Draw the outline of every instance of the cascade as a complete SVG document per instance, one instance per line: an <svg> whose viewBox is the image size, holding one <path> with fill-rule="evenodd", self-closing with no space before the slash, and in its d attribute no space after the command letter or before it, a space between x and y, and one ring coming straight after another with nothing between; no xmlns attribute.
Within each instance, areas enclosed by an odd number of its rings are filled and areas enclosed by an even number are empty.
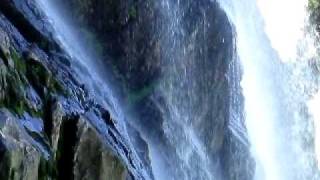
<svg viewBox="0 0 320 180"><path fill-rule="evenodd" d="M161 75L149 100L153 102L161 117L161 137L151 136L153 130L143 128L139 129L149 145L151 164L155 179L210 180L224 180L225 165L220 155L226 140L222 137L226 135L233 136L242 144L250 150L255 162L254 180L319 180L317 161L315 155L313 125L317 117L316 113L317 99L311 102L308 111L308 101L317 89L313 83L316 79L310 70L307 62L315 56L312 37L304 33L304 21L306 17L306 1L301 0L289 7L290 1L238 0L222 0L218 1L232 25L225 25L219 13L207 15L211 10L199 1L163 0L158 4L164 22L159 30L159 39L161 59ZM38 0L39 5L47 15L56 31L56 37L74 61L73 65L78 73L102 103L112 109L112 114L119 122L132 117L125 114L116 96L108 85L111 83L104 79L109 75L92 53L88 53L84 45L74 34L71 27L61 18L54 4L48 0ZM217 37L214 42L209 42L210 31L215 31ZM214 29L210 23L218 21L214 26L226 26L228 30ZM210 7L217 11L216 2L212 0ZM225 133L225 124L232 134ZM218 102L225 106L216 108ZM209 45L222 47L217 50ZM210 21L213 16L217 16L215 21ZM231 92L221 92L229 88ZM236 64L239 59L241 68ZM223 70L214 72L214 68ZM228 60L233 63L222 63ZM244 104L244 112L242 112L242 104ZM234 31L230 33L228 27ZM284 14L284 9L289 9Z"/></svg>
<svg viewBox="0 0 320 180"><path fill-rule="evenodd" d="M54 36L64 49L71 57L73 66L77 73L86 84L90 88L88 88L96 98L101 103L107 106L114 111L114 115L120 116L122 114L119 112L115 112L120 109L116 107L118 103L114 96L110 86L107 85L107 80L108 81L105 77L109 75L104 66L98 59L94 52L90 52L86 46L90 46L83 41L83 39L79 38L77 32L68 20L68 18L62 18L66 15L63 10L58 3L54 3L53 1L45 0L37 0L36 2L42 10L47 18L50 24L55 30Z"/></svg>
<svg viewBox="0 0 320 180"><path fill-rule="evenodd" d="M134 150L133 145L130 140L125 122L125 118L122 107L119 100L116 95L114 86L111 86L110 79L106 78L111 76L104 64L95 53L90 51L89 44L79 37L76 30L74 28L74 24L68 21L68 18L62 18L66 15L62 10L59 3L48 0L36 0L37 4L47 19L44 21L50 23L50 27L54 28L53 36L66 53L70 56L71 64L72 69L76 72L80 80L99 104L107 108L112 119L116 119L115 124L116 128L120 131L122 136L127 146ZM135 160L131 162L133 166L141 168L141 173L145 179L149 179L150 175L146 172L147 170L142 168L141 162L136 152L133 150L130 154ZM96 121L92 123L99 128L101 122ZM123 156L125 152L116 152Z"/></svg>
<svg viewBox="0 0 320 180"><path fill-rule="evenodd" d="M296 180L319 179L318 170L315 166L316 158L315 160L313 133L313 123L309 116L307 105L308 98L314 89L314 83L315 75L310 72L310 68L306 64L315 54L312 39L308 34L304 33L305 21L307 17L306 12L306 5L307 1L276 1L251 0L247 1L219 1L221 5L228 15L232 23L234 23L237 35L237 48L243 71L243 76L241 82L244 96L245 112L245 120L251 146L251 151L256 162L255 180Z"/></svg>

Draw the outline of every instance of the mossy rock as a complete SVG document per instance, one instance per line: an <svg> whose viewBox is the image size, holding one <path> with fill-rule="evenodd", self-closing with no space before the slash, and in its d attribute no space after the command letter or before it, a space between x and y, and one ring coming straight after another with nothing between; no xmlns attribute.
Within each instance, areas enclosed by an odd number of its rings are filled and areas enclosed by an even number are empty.
<svg viewBox="0 0 320 180"><path fill-rule="evenodd" d="M35 108L32 104L26 97L26 92L28 88L32 88L41 96L44 101L54 94L65 94L62 86L53 76L51 72L41 61L36 54L30 52L27 58L18 53L13 47L10 47L6 42L2 49L6 49L5 54L2 59L0 56L0 107L6 107L15 113L21 116L24 112L28 112L32 115L37 116L42 116L43 110ZM13 62L10 66L9 60ZM4 57L7 60L3 60Z"/></svg>
<svg viewBox="0 0 320 180"><path fill-rule="evenodd" d="M38 59L37 59L35 55L30 55L27 60L26 73L27 76L29 80L36 89L39 94L44 98L52 93L60 93L64 94L63 88L61 84L54 78L50 70Z"/></svg>

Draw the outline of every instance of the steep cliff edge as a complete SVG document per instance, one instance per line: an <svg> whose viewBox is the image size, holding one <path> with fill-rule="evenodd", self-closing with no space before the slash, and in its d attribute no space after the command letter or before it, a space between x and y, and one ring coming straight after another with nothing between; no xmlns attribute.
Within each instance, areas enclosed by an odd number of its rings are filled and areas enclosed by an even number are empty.
<svg viewBox="0 0 320 180"><path fill-rule="evenodd" d="M148 179L148 174L133 150L128 140L123 135L127 132L121 132L117 127L116 123L110 116L108 110L95 102L84 85L72 69L71 59L53 37L54 32L35 5L34 1L3 0L0 7L0 142L0 179L23 179L27 180L42 179L106 179L115 180L132 178L137 179Z"/></svg>

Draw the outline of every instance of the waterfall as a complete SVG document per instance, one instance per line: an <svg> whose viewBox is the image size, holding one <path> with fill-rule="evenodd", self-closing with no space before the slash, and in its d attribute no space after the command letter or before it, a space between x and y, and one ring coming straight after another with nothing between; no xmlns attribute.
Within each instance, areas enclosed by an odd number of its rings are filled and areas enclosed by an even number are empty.
<svg viewBox="0 0 320 180"><path fill-rule="evenodd" d="M320 144L317 142L319 142L320 132L320 116L318 108L319 108L320 104L320 93L318 93L309 103L309 107L312 114L313 114L315 125L315 140L316 144L315 145L316 151L318 162L317 167L318 165L318 169L320 169Z"/></svg>
<svg viewBox="0 0 320 180"><path fill-rule="evenodd" d="M161 11L167 21L166 25L163 31L164 35L161 42L165 48L164 50L166 54L162 60L168 67L164 67L164 71L162 79L157 88L157 96L161 96L165 104L160 104L157 98L153 98L158 107L161 111L164 120L163 127L165 138L173 149L175 154L173 158L167 162L173 166L173 172L167 174L167 177L156 177L156 179L189 179L191 180L196 179L201 180L208 179L215 179L215 174L212 170L209 158L203 143L199 138L199 133L196 133L195 124L205 120L204 116L209 107L206 101L199 102L200 95L209 96L199 88L202 80L196 78L196 71L200 70L196 61L193 56L192 51L195 51L197 43L194 39L190 38L192 42L187 42L186 31L183 26L185 9L181 8L184 6L187 8L193 3L187 3L183 4L179 1L165 0L161 2ZM187 50L187 43L192 50ZM198 111L202 108L203 115ZM168 157L162 157L166 159Z"/></svg>
<svg viewBox="0 0 320 180"><path fill-rule="evenodd" d="M73 68L77 73L80 78L88 87L91 92L101 104L106 105L108 108L113 110L113 116L121 116L121 112L115 112L120 109L116 107L118 106L117 100L115 99L112 91L112 87L109 86L108 79L104 78L110 76L107 71L107 70L99 59L95 54L95 52L90 52L88 46L79 36L72 25L72 23L68 21L68 18L62 18L66 15L60 5L49 0L37 0L36 2L43 11L45 15L48 19L49 26L53 26L54 32L53 36L54 36L73 61L72 64ZM121 117L118 119L122 119Z"/></svg>
<svg viewBox="0 0 320 180"><path fill-rule="evenodd" d="M129 171L137 178L146 180L151 179L149 172L143 168L142 162L134 148L128 133L125 122L125 118L119 96L117 96L115 84L111 85L110 80L112 74L108 72L109 69L103 63L95 53L91 51L89 42L85 42L83 38L79 37L78 31L76 31L72 23L68 21L69 19L65 17L68 13L65 13L62 5L56 2L49 0L34 0L43 14L46 19L42 20L51 28L53 28L52 36L58 43L66 54L70 56L72 71L76 71L76 76L78 81L83 84L86 89L98 104L107 109L112 119L115 119L114 123L116 131L122 136L113 137L117 141L111 142L110 146L115 152L126 164ZM102 119L97 119L90 122L97 130L101 134L102 138L111 138L106 135L108 130L104 128ZM107 144L109 144L110 139L105 139ZM118 148L117 146L127 146ZM117 143L116 145L111 143Z"/></svg>
<svg viewBox="0 0 320 180"><path fill-rule="evenodd" d="M165 101L167 110L162 112L164 120L163 129L166 139L173 148L170 156L161 151L157 141L150 140L148 141L150 152L151 162L156 179L185 179L196 180L216 179L213 169L204 145L194 130L193 123L198 123L194 120L202 121L206 117L202 117L200 111L190 111L199 103L197 94L201 94L201 89L195 87L196 79L193 80L192 84L188 84L188 66L191 65L191 73L196 73L198 64L187 64L190 63L196 63L192 57L188 63L182 60L192 53L187 54L186 46L183 41L187 40L179 37L186 38L180 21L183 14L179 1L173 2L169 1L163 1L162 6L163 13L169 21L166 27L164 38L162 40L163 46L167 47L165 50L167 54L164 59L164 63L170 65L164 75L157 91L159 96L163 96ZM109 76L104 73L107 71L96 59L93 53L88 52L86 46L76 34L76 32L67 20L69 18L63 18L64 14L57 4L47 0L38 0L37 2L49 20L55 31L54 36L72 58L72 65L81 79L89 88L98 100L112 110L111 115L120 122L120 127L124 128L125 125L121 124L121 120L124 119L122 111L124 106L119 106L116 96L108 85L111 84L104 78ZM204 102L199 108L203 108L203 114L210 110ZM158 97L153 97L159 109L163 109L156 98ZM192 41L190 44L195 47L196 42ZM173 87L175 84L179 84L177 88ZM122 130L124 137L126 131ZM183 97L187 95L190 99ZM185 91L183 86L187 86ZM131 118L128 114L126 118ZM161 148L166 148L164 144Z"/></svg>
<svg viewBox="0 0 320 180"><path fill-rule="evenodd" d="M154 25L158 30L154 36L161 60L161 75L154 84L154 89L147 101L155 112L152 117L145 117L150 124L135 124L148 144L152 170L156 180L217 180L234 179L224 176L232 171L236 172L232 177L246 173L240 168L252 168L248 164L251 157L245 153L248 147L255 161L254 180L320 180L317 153L320 158L320 144L314 144L320 132L317 109L320 99L317 95L313 101L309 101L318 91L318 80L310 65L316 54L312 35L305 33L306 0L298 0L294 2L289 0L272 1L262 0L218 0L220 7L215 0L202 1L194 0L162 0L155 3L160 15L159 26ZM130 139L126 131L126 118L134 125L133 116L127 114L108 80L108 72L93 53L88 51L85 45L58 11L58 7L49 0L36 0L55 30L55 38L73 59L72 66L100 103L107 106L125 138ZM238 147L227 153L221 152L228 148L225 143L234 139ZM235 179L248 180L250 175ZM228 17L221 11L220 5ZM242 167L232 168L237 164ZM223 162L226 158L231 162ZM227 158L221 156L233 156ZM158 127L153 127L155 123Z"/></svg>
<svg viewBox="0 0 320 180"><path fill-rule="evenodd" d="M307 1L270 1L256 0L243 1L239 0L225 1L219 1L232 23L234 23L237 35L237 49L243 69L243 75L241 83L245 100L245 120L251 146L251 150L256 162L255 180L300 180L319 179L318 170L315 166L316 159L314 151L313 128L313 123L309 115L307 108L307 101L314 88L312 83L315 76L310 71L311 68L306 65L315 51L306 34L303 33L304 21L307 18L306 13L306 5Z"/></svg>

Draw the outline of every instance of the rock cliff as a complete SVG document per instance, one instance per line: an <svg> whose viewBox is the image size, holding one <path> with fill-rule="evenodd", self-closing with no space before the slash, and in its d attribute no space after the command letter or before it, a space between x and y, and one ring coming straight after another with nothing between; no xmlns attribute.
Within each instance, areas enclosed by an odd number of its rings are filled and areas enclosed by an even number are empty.
<svg viewBox="0 0 320 180"><path fill-rule="evenodd" d="M206 0L169 1L174 8L167 8L166 1L146 0L56 0L65 16L78 27L76 33L91 45L86 47L98 54L104 66L110 70L110 81L117 90L115 95L122 103L122 108L126 115L126 128L119 128L118 119L114 119L109 109L99 102L90 92L86 83L73 68L74 60L55 38L54 29L33 0L2 0L0 7L0 168L0 179L82 179L86 180L99 179L117 180L136 179L154 179L154 170L151 166L151 145L159 152L158 156L162 158L171 179L190 179L208 178L198 153L192 151L189 159L181 159L181 153L191 148L185 130L191 128L203 146L202 153L207 155L209 170L216 175L215 179L232 180L249 180L253 178L254 165L249 152L250 146L245 137L241 141L230 128L231 121L236 117L243 126L243 99L240 86L241 70L235 48L236 36L232 25L216 1ZM181 121L176 124L175 119Z"/></svg>
<svg viewBox="0 0 320 180"><path fill-rule="evenodd" d="M121 132L107 110L93 99L83 83L72 69L71 64L72 59L53 37L53 29L32 0L25 1L15 0L3 0L0 7L0 107L0 179L23 179L27 180L42 179L107 179L113 180L126 179L148 179L148 173L140 162L125 135L126 132Z"/></svg>

